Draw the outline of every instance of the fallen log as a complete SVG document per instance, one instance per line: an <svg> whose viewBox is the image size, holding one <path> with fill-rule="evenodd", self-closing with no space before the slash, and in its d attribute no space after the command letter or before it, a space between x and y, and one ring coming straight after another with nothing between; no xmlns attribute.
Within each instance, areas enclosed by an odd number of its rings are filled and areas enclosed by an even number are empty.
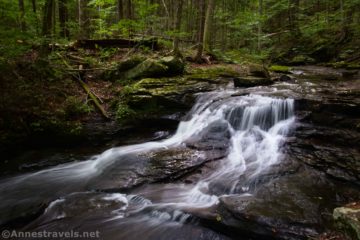
<svg viewBox="0 0 360 240"><path fill-rule="evenodd" d="M130 39L96 39L98 40L89 39L77 40L74 45L74 46L78 48L95 49L99 47L102 48L109 48L113 47L124 48L132 48L142 46L148 47L154 50L158 50L158 42L156 38L153 38L149 39L144 39L140 40Z"/></svg>

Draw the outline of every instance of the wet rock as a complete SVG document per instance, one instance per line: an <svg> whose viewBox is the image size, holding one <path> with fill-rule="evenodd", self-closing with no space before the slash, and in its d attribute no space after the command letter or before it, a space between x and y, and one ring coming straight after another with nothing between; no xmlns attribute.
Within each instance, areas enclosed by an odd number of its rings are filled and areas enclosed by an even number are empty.
<svg viewBox="0 0 360 240"><path fill-rule="evenodd" d="M282 75L279 77L279 81L285 82L289 82L293 80L292 79L290 76L286 75Z"/></svg>
<svg viewBox="0 0 360 240"><path fill-rule="evenodd" d="M175 180L195 170L206 162L220 159L226 156L226 150L199 150L182 147L156 150L146 153L132 154L125 155L120 157L109 167L102 169L101 174L89 182L88 187L90 189L100 189L111 190L113 189L128 190L145 183L162 182L166 182L170 180Z"/></svg>
<svg viewBox="0 0 360 240"><path fill-rule="evenodd" d="M337 223L338 227L342 230L346 232L349 237L353 239L360 239L360 203L352 203L345 206L337 208L334 209L333 215L334 219Z"/></svg>
<svg viewBox="0 0 360 240"><path fill-rule="evenodd" d="M243 87L253 87L261 85L269 85L273 83L274 82L270 80L272 79L261 77L248 76L246 77L241 77L233 78L234 86L234 87L238 88Z"/></svg>
<svg viewBox="0 0 360 240"><path fill-rule="evenodd" d="M202 150L209 150L218 149L224 151L229 147L230 143L230 132L227 123L225 122L217 121L219 122L214 122L205 128L191 139L186 141L186 145L191 148Z"/></svg>
<svg viewBox="0 0 360 240"><path fill-rule="evenodd" d="M325 216L331 216L331 207L336 205L339 200L339 195L343 196L347 195L347 199L356 198L360 195L355 189L344 187L344 188L330 181L322 174L305 166L303 166L294 172L289 171L287 174L283 175L284 167L280 168L280 177L279 175L271 180L259 181L256 187L256 191L251 195L246 194L230 195L221 197L217 211L220 217L222 224L244 232L251 236L258 236L254 239L262 238L269 239L308 239L317 236L324 228L331 219ZM292 168L285 167L288 171Z"/></svg>

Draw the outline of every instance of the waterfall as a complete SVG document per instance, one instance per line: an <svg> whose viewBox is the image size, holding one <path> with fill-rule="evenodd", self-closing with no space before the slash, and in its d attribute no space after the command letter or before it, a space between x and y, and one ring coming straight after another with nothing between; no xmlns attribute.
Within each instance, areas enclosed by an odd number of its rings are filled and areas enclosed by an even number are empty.
<svg viewBox="0 0 360 240"><path fill-rule="evenodd" d="M219 131L225 131L229 133L229 143L226 158L221 160L221 166L215 170L208 176L204 177L194 184L175 184L168 187L161 186L163 192L168 191L167 198L158 203L146 204L154 209L152 216L158 216L165 208L172 207L176 209L193 208L203 208L217 203L220 196L225 194L242 193L251 193L252 183L271 166L279 162L282 156L281 146L292 127L295 120L294 113L294 101L290 99L282 99L252 94L243 96L231 96L232 92L220 91L210 92L199 96L193 108L179 125L175 134L170 138L160 141L112 148L86 161L63 164L55 167L2 180L0 184L0 210L7 214L11 214L11 206L40 202L45 198L51 199L54 195L61 195L84 190L87 182L102 175L106 169L112 168L114 163L129 166L136 163L123 157L130 154L137 154L169 148L185 146L190 141L202 141L204 136L211 137ZM178 215L179 211L175 210L174 214ZM15 204L14 199L20 199ZM66 204L61 201L56 204ZM154 190L158 187L153 184ZM185 221L186 217L180 218Z"/></svg>

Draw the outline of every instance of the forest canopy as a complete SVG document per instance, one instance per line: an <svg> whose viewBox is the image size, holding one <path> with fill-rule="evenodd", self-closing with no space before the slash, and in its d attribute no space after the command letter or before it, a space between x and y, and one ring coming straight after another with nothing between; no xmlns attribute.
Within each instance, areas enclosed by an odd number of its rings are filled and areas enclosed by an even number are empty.
<svg viewBox="0 0 360 240"><path fill-rule="evenodd" d="M173 40L181 46L190 46L199 43L208 51L217 52L229 52L233 54L250 54L263 58L281 58L283 54L294 55L298 52L313 54L316 49L322 53L320 61L326 61L336 53L325 52L336 49L338 45L343 46L347 42L360 38L360 2L356 0L262 0L255 1L245 0L16 0L0 0L1 27L1 42L0 52L3 59L18 55L27 50L32 46L49 42L64 43L77 39L134 38L156 37L165 44L171 46Z"/></svg>

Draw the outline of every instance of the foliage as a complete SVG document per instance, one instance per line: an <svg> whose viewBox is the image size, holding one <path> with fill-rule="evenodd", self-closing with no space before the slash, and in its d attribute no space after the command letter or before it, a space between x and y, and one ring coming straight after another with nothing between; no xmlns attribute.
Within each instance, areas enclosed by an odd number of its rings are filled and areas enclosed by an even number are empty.
<svg viewBox="0 0 360 240"><path fill-rule="evenodd" d="M92 106L87 103L85 103L80 100L76 97L72 96L69 96L65 101L65 108L66 114L70 117L78 116L84 114L88 114L94 110Z"/></svg>
<svg viewBox="0 0 360 240"><path fill-rule="evenodd" d="M133 110L127 105L123 103L119 103L116 110L115 115L116 120L120 122L126 120L130 119L130 118L134 117L135 113L135 111Z"/></svg>

